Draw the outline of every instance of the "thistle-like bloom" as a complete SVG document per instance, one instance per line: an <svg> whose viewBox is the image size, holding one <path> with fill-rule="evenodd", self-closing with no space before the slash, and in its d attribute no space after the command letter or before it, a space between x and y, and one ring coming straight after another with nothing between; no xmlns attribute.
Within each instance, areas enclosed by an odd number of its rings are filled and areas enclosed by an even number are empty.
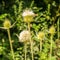
<svg viewBox="0 0 60 60"><path fill-rule="evenodd" d="M16 21L12 26L11 23L8 19L6 19L3 24L3 27L0 27L2 29L6 29L7 31L10 44L11 51L13 60L14 60L14 53L11 40L10 32L10 28L11 28L15 25Z"/></svg>
<svg viewBox="0 0 60 60"><path fill-rule="evenodd" d="M43 40L45 36L44 32L39 32L37 36L39 38L37 39Z"/></svg>
<svg viewBox="0 0 60 60"><path fill-rule="evenodd" d="M30 40L30 36L31 36L29 31L25 30L23 31L19 34L19 41L22 42L26 42Z"/></svg>
<svg viewBox="0 0 60 60"><path fill-rule="evenodd" d="M3 27L0 27L2 29L7 29L11 28L15 25L16 22L15 20L15 23L14 22L11 26L11 22L7 19L6 18L3 24Z"/></svg>
<svg viewBox="0 0 60 60"><path fill-rule="evenodd" d="M54 34L55 32L55 27L53 26L51 26L49 30L50 35L51 34Z"/></svg>
<svg viewBox="0 0 60 60"><path fill-rule="evenodd" d="M25 10L22 15L23 16L34 16L34 12L31 10L32 11L28 10Z"/></svg>
<svg viewBox="0 0 60 60"><path fill-rule="evenodd" d="M22 15L25 23L26 22L29 23L27 22L32 22L33 20L34 15L35 16L34 12L31 10L25 10Z"/></svg>
<svg viewBox="0 0 60 60"><path fill-rule="evenodd" d="M11 22L9 20L5 20L3 24L4 28L5 28L9 29L11 25Z"/></svg>

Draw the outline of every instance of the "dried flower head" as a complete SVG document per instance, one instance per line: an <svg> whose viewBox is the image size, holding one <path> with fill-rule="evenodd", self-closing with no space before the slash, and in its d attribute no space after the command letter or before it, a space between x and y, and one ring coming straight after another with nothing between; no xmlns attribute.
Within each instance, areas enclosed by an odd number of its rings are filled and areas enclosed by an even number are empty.
<svg viewBox="0 0 60 60"><path fill-rule="evenodd" d="M43 40L45 36L44 32L39 32L37 36L39 38L37 39Z"/></svg>
<svg viewBox="0 0 60 60"><path fill-rule="evenodd" d="M25 10L22 15L23 17L26 16L34 16L34 12L31 10Z"/></svg>
<svg viewBox="0 0 60 60"><path fill-rule="evenodd" d="M31 22L33 21L33 19L34 15L35 16L34 12L31 10L25 10L22 15L24 19L24 22L28 22L26 23Z"/></svg>
<svg viewBox="0 0 60 60"><path fill-rule="evenodd" d="M55 27L53 26L51 26L49 30L50 35L51 34L54 34L55 32Z"/></svg>
<svg viewBox="0 0 60 60"><path fill-rule="evenodd" d="M11 25L10 21L6 19L3 24L4 28L5 28L9 29Z"/></svg>
<svg viewBox="0 0 60 60"><path fill-rule="evenodd" d="M30 40L30 36L31 36L29 31L25 30L23 31L19 34L19 41L22 42L26 42Z"/></svg>

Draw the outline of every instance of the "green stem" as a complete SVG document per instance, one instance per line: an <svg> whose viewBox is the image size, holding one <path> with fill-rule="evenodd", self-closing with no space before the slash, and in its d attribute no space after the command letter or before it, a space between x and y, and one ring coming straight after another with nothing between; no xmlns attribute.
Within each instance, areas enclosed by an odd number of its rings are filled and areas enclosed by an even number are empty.
<svg viewBox="0 0 60 60"><path fill-rule="evenodd" d="M51 35L51 41L50 52L50 60L51 60L52 54L52 45L53 35Z"/></svg>
<svg viewBox="0 0 60 60"><path fill-rule="evenodd" d="M25 60L26 60L26 59L27 55L26 57L27 51L27 47L26 42L24 47L25 49Z"/></svg>
<svg viewBox="0 0 60 60"><path fill-rule="evenodd" d="M48 4L48 15L50 12L50 4Z"/></svg>
<svg viewBox="0 0 60 60"><path fill-rule="evenodd" d="M42 50L42 40L40 40L40 54L41 54ZM41 56L41 55L40 55L40 56Z"/></svg>
<svg viewBox="0 0 60 60"><path fill-rule="evenodd" d="M34 60L33 49L33 41L31 41L31 48L32 60Z"/></svg>
<svg viewBox="0 0 60 60"><path fill-rule="evenodd" d="M30 41L31 47L30 45L31 53L32 60L34 60L33 48L33 46L32 41L30 36ZM28 23L28 29L30 32L30 23Z"/></svg>
<svg viewBox="0 0 60 60"><path fill-rule="evenodd" d="M59 38L59 18L57 23L58 29L57 27L58 34L58 40Z"/></svg>
<svg viewBox="0 0 60 60"><path fill-rule="evenodd" d="M11 40L10 31L11 30L7 29L8 35L9 40L10 44L11 51L13 60L16 60L14 58L14 54L12 44Z"/></svg>
<svg viewBox="0 0 60 60"><path fill-rule="evenodd" d="M40 54L42 50L42 40L40 40Z"/></svg>
<svg viewBox="0 0 60 60"><path fill-rule="evenodd" d="M30 23L28 23L28 29L30 32Z"/></svg>

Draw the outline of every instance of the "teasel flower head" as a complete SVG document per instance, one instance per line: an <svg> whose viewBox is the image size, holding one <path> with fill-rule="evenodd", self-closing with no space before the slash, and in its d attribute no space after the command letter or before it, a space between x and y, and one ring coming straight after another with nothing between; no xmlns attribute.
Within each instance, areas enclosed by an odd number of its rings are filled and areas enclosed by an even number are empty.
<svg viewBox="0 0 60 60"><path fill-rule="evenodd" d="M55 32L55 27L53 26L51 26L49 30L50 35L51 34L54 34Z"/></svg>
<svg viewBox="0 0 60 60"><path fill-rule="evenodd" d="M22 42L28 42L29 41L31 36L29 31L27 30L23 30L19 35L19 41Z"/></svg>
<svg viewBox="0 0 60 60"><path fill-rule="evenodd" d="M7 19L6 19L3 24L4 28L9 29L11 25L11 22Z"/></svg>
<svg viewBox="0 0 60 60"><path fill-rule="evenodd" d="M33 16L34 18L35 14L32 10L25 10L22 15L24 20L24 22L29 23L33 21Z"/></svg>
<svg viewBox="0 0 60 60"><path fill-rule="evenodd" d="M43 40L45 36L45 33L43 32L39 32L37 36L39 38L37 39Z"/></svg>

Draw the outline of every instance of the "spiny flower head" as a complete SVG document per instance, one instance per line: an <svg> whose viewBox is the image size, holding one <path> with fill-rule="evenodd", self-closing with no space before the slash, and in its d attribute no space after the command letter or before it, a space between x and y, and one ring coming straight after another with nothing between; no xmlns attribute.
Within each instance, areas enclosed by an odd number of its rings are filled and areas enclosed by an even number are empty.
<svg viewBox="0 0 60 60"><path fill-rule="evenodd" d="M35 16L34 12L31 10L25 10L22 15L24 19L24 22L28 22L26 23L31 22L33 21L33 19L34 15Z"/></svg>
<svg viewBox="0 0 60 60"><path fill-rule="evenodd" d="M54 34L55 32L55 27L53 26L51 26L49 30L50 35L51 34Z"/></svg>
<svg viewBox="0 0 60 60"><path fill-rule="evenodd" d="M31 10L25 10L22 15L23 17L26 16L34 16L34 12Z"/></svg>
<svg viewBox="0 0 60 60"><path fill-rule="evenodd" d="M37 36L39 38L37 39L43 40L45 36L44 32L39 32Z"/></svg>
<svg viewBox="0 0 60 60"><path fill-rule="evenodd" d="M6 19L3 24L4 28L5 28L9 29L11 25L11 22L7 19Z"/></svg>
<svg viewBox="0 0 60 60"><path fill-rule="evenodd" d="M19 35L19 41L22 42L26 42L30 40L30 36L31 36L29 31L27 30L23 30Z"/></svg>

